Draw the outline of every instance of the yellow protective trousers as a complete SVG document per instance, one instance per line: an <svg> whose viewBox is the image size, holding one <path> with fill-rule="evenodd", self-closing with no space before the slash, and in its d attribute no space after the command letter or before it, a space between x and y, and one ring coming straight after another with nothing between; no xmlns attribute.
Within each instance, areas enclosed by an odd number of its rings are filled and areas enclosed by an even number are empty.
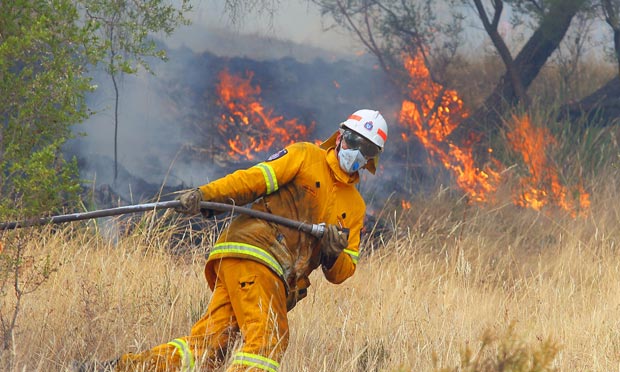
<svg viewBox="0 0 620 372"><path fill-rule="evenodd" d="M128 353L122 356L116 367L116 371L146 371L150 372L171 371L190 371L194 370L211 371L221 367L227 357L228 348L233 346L239 330L243 336L243 347L233 355L227 372L252 371L276 371L287 347L289 338L285 288L280 278L265 265L252 260L236 258L222 258L215 267L217 278L213 294L205 314L192 328L189 336L179 338L139 354Z"/></svg>

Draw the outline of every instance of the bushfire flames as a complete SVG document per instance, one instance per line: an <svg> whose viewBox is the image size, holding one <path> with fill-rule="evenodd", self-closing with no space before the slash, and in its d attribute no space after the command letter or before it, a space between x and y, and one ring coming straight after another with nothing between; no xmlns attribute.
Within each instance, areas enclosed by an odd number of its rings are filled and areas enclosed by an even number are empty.
<svg viewBox="0 0 620 372"><path fill-rule="evenodd" d="M465 192L471 202L493 202L493 197L502 180L502 172L506 169L499 161L493 160L482 169L475 165L472 145L457 145L448 140L448 136L468 115L457 91L448 89L433 81L422 57L405 58L405 67L409 75L409 97L402 102L398 120L406 129L400 136L404 142L409 141L414 134L434 160L438 159L445 168L451 171L459 188ZM222 111L217 127L220 135L228 139L228 155L235 160L254 160L257 154L283 147L296 141L307 140L316 123L305 125L294 119L285 119L263 105L260 98L261 86L252 85L253 72L247 71L245 77L231 74L226 69L219 73L217 105ZM507 135L509 145L522 156L528 175L520 178L514 198L514 205L539 210L548 205L560 207L574 216L586 214L589 208L589 196L581 185L572 192L560 182L560 174L547 157L547 149L556 142L549 131L532 125L528 117L514 119L512 129ZM402 209L411 209L411 203L403 200ZM335 89L340 85L334 80Z"/></svg>
<svg viewBox="0 0 620 372"><path fill-rule="evenodd" d="M463 102L456 91L447 89L432 81L429 71L426 67L422 58L419 56L415 58L409 58L405 60L405 67L410 76L409 89L409 99L402 102L400 114L400 120L418 139L431 155L439 159L444 167L452 171L455 176L457 184L462 190L466 192L472 201L482 202L487 200L496 189L500 178L499 173L489 167L482 169L475 167L471 148L458 147L446 140L448 136L468 114L463 108ZM403 140L408 141L408 135L402 135Z"/></svg>
<svg viewBox="0 0 620 372"><path fill-rule="evenodd" d="M401 104L400 121L410 132L414 134L431 155L442 163L444 167L452 171L458 185L469 197L470 201L481 202L489 202L502 180L501 176L504 166L497 161L493 162L492 166L481 169L475 166L472 148L467 146L459 146L447 140L448 136L468 115L463 107L463 103L456 91L447 89L432 81L430 74L421 56L405 59L405 67L409 74L409 98ZM529 175L519 179L519 190L514 198L514 203L519 206L539 210L546 205L555 205L569 212L572 216L585 215L589 208L589 195L581 185L577 186L577 191L572 193L560 182L559 171L551 163L546 155L548 146L556 142L548 130L533 127L528 117L514 120L514 128L508 135L509 145L523 157L523 161L528 170ZM409 141L407 134L402 134L402 140ZM576 198L570 196L578 194Z"/></svg>
<svg viewBox="0 0 620 372"><path fill-rule="evenodd" d="M514 117L512 130L507 135L508 141L513 149L522 155L523 161L529 170L529 176L522 177L519 181L519 189L515 198L515 204L524 207L529 207L539 211L543 206L550 204L556 205L569 212L574 216L587 214L590 204L589 195L584 189L582 185L577 186L577 198L571 197L572 193L560 182L559 171L550 165L547 155L549 147L555 145L555 139L547 129L533 126L529 117L520 118Z"/></svg>
<svg viewBox="0 0 620 372"><path fill-rule="evenodd" d="M247 71L245 77L231 74L225 69L220 72L217 88L218 99L216 103L221 110L220 120L216 127L221 135L227 139L229 147L228 155L235 160L254 160L257 154L283 147L300 140L307 140L315 125L314 121L308 125L302 124L296 119L285 119L280 115L275 115L272 109L268 109L262 104L260 96L261 90L259 85L252 85L253 72Z"/></svg>

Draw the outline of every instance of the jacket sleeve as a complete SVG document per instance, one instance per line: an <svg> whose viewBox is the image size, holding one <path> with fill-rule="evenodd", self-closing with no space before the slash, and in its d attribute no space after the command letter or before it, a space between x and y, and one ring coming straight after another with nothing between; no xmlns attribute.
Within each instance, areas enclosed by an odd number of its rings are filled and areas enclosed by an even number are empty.
<svg viewBox="0 0 620 372"><path fill-rule="evenodd" d="M322 267L325 278L332 283L337 284L341 283L353 275L355 271L359 256L359 248L361 237L361 233L365 212L365 206L363 201L360 202L362 207L356 214L355 218L352 218L349 228L349 233L348 246L338 257L330 269L323 266Z"/></svg>
<svg viewBox="0 0 620 372"><path fill-rule="evenodd" d="M241 205L249 204L260 197L277 191L279 187L291 181L298 172L306 158L305 143L297 143L291 145L271 156L268 160L246 169L236 171L212 182L199 187L203 195L204 200L209 201Z"/></svg>

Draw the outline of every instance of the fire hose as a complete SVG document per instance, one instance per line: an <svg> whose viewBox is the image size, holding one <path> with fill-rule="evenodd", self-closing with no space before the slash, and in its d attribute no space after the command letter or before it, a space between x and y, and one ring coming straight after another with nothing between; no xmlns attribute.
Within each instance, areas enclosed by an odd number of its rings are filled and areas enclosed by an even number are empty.
<svg viewBox="0 0 620 372"><path fill-rule="evenodd" d="M10 230L20 228L45 225L50 224L56 224L89 219L127 214L141 212L175 208L181 205L180 201L179 200L169 201L139 204L99 210L46 217L27 220L0 223L0 230ZM325 230L325 224L311 224L290 219L284 217L239 206L221 203L211 202L201 202L200 205L202 209L221 211L237 212L295 229L308 233L318 238L322 237Z"/></svg>

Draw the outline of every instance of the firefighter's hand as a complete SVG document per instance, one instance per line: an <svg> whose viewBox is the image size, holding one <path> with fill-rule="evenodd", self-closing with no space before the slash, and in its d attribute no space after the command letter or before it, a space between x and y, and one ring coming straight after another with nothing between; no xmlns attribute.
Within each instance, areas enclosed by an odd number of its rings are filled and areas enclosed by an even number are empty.
<svg viewBox="0 0 620 372"><path fill-rule="evenodd" d="M203 199L202 192L198 188L190 190L186 191L179 196L176 200L179 200L181 205L174 209L179 213L193 215L200 213L200 203Z"/></svg>
<svg viewBox="0 0 620 372"><path fill-rule="evenodd" d="M320 243L322 252L325 257L329 261L334 261L340 254L348 245L348 238L346 233L340 230L334 225L326 225L325 230Z"/></svg>

